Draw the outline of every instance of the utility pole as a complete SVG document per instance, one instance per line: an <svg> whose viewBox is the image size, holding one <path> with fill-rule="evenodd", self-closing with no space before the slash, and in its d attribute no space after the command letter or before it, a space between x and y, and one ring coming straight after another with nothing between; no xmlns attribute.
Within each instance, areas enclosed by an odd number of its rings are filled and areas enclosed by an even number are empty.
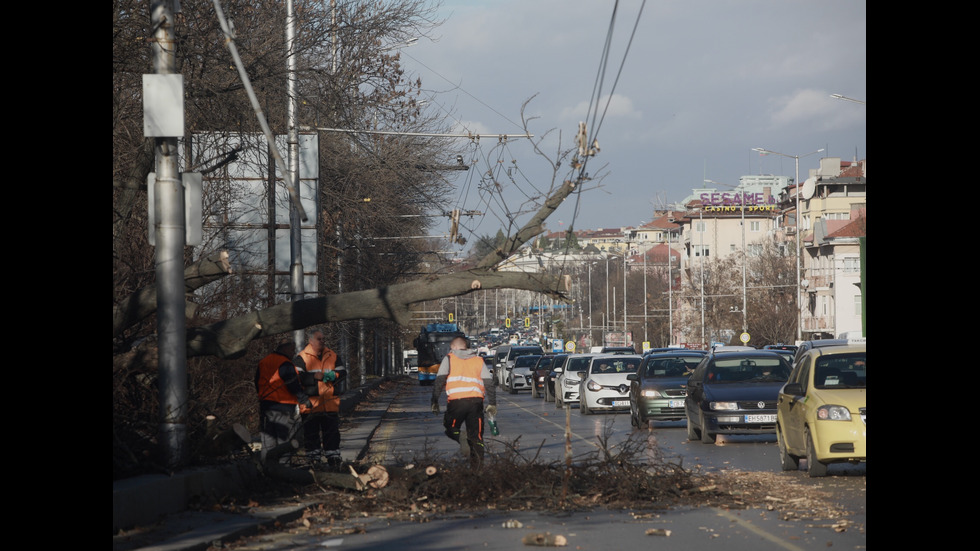
<svg viewBox="0 0 980 551"><path fill-rule="evenodd" d="M175 0L155 0L151 5L151 27L155 29L150 49L155 75L144 75L144 136L154 138L155 176L152 201L154 226L150 228L155 242L155 270L157 293L157 316L160 404L159 442L169 469L185 465L188 454L186 449L188 404L186 348L186 334L183 249L186 238L184 214L184 191L178 167L178 137L183 135L183 108L179 105L179 128L172 127L175 105L166 113L154 113L151 97L158 87L168 86L182 98L182 79L175 72Z"/></svg>
<svg viewBox="0 0 980 551"><path fill-rule="evenodd" d="M287 90L287 102L288 148L289 166L288 173L284 174L299 198L299 142L297 114L297 92L295 33L296 20L293 0L286 1ZM302 239L300 215L296 204L291 204L289 213L290 225L290 246L291 260L290 273L291 301L296 302L302 300L305 294L302 252ZM302 350L304 346L304 329L296 329L293 334L296 350ZM275 220L270 220L269 224L275 224Z"/></svg>

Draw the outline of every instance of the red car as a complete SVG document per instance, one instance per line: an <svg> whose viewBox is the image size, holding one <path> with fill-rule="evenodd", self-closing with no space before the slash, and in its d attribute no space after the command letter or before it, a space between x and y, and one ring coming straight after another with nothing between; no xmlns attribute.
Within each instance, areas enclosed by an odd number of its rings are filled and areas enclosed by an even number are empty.
<svg viewBox="0 0 980 551"><path fill-rule="evenodd" d="M555 357L554 353L541 355L537 363L531 370L533 384L531 391L533 397L544 397L546 393L546 387Z"/></svg>

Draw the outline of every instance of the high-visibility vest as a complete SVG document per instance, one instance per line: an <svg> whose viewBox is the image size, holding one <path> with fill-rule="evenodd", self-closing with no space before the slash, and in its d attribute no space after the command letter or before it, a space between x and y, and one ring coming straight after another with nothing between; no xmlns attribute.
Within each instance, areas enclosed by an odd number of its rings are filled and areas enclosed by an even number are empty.
<svg viewBox="0 0 980 551"><path fill-rule="evenodd" d="M465 359L459 358L451 353L446 356L449 360L449 373L446 384L447 400L452 400L466 398L485 398L485 389L482 377L482 373L485 365L482 357L477 356Z"/></svg>
<svg viewBox="0 0 980 551"><path fill-rule="evenodd" d="M268 355L259 362L258 386L257 390L259 400L287 404L297 404L298 400L286 386L279 374L279 368L285 363L291 363L289 357L273 352Z"/></svg>
<svg viewBox="0 0 980 551"><path fill-rule="evenodd" d="M334 394L334 386L332 382L318 381L316 395L310 395L312 408L300 407L301 413L327 412L339 412L340 407L340 397ZM299 354L305 362L307 372L330 371L335 369L337 358L336 353L325 347L322 357L318 358L313 352L311 346L307 345Z"/></svg>

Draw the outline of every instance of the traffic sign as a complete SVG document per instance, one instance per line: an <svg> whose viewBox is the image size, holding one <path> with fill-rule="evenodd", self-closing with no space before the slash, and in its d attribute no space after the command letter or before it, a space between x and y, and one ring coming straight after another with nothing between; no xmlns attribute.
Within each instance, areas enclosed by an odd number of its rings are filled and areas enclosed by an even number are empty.
<svg viewBox="0 0 980 551"><path fill-rule="evenodd" d="M743 332L740 336L740 340L743 344L747 344L749 342L750 338L750 337L749 333L745 332Z"/></svg>

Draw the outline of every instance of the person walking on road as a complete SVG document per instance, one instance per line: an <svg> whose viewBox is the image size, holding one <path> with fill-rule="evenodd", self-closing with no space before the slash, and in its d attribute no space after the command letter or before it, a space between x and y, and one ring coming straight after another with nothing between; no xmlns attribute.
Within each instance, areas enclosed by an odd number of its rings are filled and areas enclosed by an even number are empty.
<svg viewBox="0 0 980 551"><path fill-rule="evenodd" d="M336 353L325 346L324 333L317 328L308 333L308 344L293 360L300 373L300 377L306 390L311 396L309 406L302 405L299 410L302 415L307 458L312 462L326 461L331 468L338 468L341 464L339 417L340 400L337 384L347 376Z"/></svg>
<svg viewBox="0 0 980 551"><path fill-rule="evenodd" d="M485 452L483 435L484 429L484 402L487 401L485 412L494 417L497 409L495 388L492 383L492 376L482 357L469 348L468 340L462 337L457 337L450 342L450 351L441 362L435 381L431 401L433 413L439 413L439 399L444 390L447 396L447 404L444 422L447 436L458 442L474 468L478 468L482 463Z"/></svg>
<svg viewBox="0 0 980 551"><path fill-rule="evenodd" d="M294 355L296 346L291 340L285 340L278 343L274 350L260 361L256 369L255 384L259 400L260 422L261 459L264 463L269 451L293 439L299 432L301 420L299 410L299 404L312 405L311 401L300 382L297 369L291 359ZM285 455L280 459L288 462L289 456Z"/></svg>

